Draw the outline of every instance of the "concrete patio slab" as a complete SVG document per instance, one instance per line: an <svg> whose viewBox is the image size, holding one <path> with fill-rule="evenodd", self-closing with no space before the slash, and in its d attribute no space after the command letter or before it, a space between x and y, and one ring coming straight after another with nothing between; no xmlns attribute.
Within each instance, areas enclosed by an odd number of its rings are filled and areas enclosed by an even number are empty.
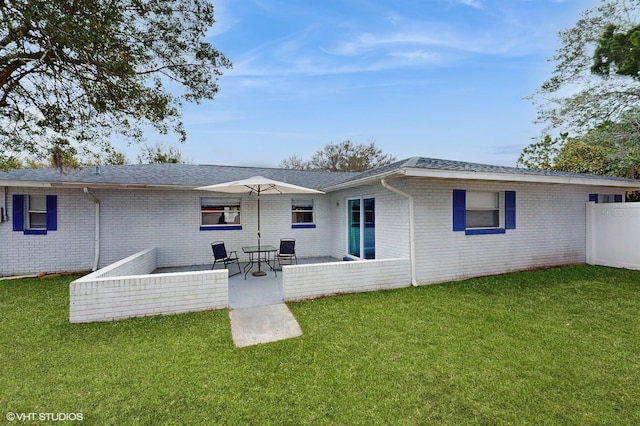
<svg viewBox="0 0 640 426"><path fill-rule="evenodd" d="M229 305L230 309L246 308L283 303L282 280L282 275L278 274L277 278L271 270L267 275L260 277L254 277L250 273L245 281L243 274L234 276L229 278Z"/></svg>
<svg viewBox="0 0 640 426"><path fill-rule="evenodd" d="M302 331L294 316L284 303L270 305L235 309L229 312L230 321L233 340L236 347L243 347L282 340L297 337L302 335Z"/></svg>

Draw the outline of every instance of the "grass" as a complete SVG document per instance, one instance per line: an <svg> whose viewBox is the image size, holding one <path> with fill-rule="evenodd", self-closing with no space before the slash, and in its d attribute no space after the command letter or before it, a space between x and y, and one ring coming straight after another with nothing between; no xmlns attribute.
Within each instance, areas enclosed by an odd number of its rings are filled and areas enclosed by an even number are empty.
<svg viewBox="0 0 640 426"><path fill-rule="evenodd" d="M0 282L0 420L8 413L83 413L83 424L576 424L640 424L640 272L585 266L578 266L475 279L459 282L313 300L289 305L305 333L299 338L244 348L233 348L226 310L143 318L108 323L74 324L68 323L68 277Z"/></svg>

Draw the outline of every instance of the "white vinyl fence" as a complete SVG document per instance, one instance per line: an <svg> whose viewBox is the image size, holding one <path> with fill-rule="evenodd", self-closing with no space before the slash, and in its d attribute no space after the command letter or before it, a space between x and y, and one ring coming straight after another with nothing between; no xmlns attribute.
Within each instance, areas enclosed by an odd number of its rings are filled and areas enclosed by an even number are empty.
<svg viewBox="0 0 640 426"><path fill-rule="evenodd" d="M588 264L633 269L640 269L640 203L613 203L597 204L590 201L587 205L587 212L586 259Z"/></svg>

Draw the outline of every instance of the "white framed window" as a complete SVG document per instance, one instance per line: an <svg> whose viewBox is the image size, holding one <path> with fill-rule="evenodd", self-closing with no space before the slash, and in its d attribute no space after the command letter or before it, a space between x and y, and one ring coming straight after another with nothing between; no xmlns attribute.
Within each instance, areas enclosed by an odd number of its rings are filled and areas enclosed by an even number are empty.
<svg viewBox="0 0 640 426"><path fill-rule="evenodd" d="M292 199L291 204L291 218L293 225L298 224L314 224L314 199Z"/></svg>
<svg viewBox="0 0 640 426"><path fill-rule="evenodd" d="M453 189L453 232L464 231L466 235L504 234L508 230L516 229L516 191L467 191L463 189Z"/></svg>
<svg viewBox="0 0 640 426"><path fill-rule="evenodd" d="M240 198L214 197L210 197L208 198L201 198L201 226L206 227L213 227L235 225L240 225L241 209L241 205Z"/></svg>
<svg viewBox="0 0 640 426"><path fill-rule="evenodd" d="M616 197L620 197L613 194L603 194L601 195L600 196L599 203L612 203L621 202L616 200Z"/></svg>
<svg viewBox="0 0 640 426"><path fill-rule="evenodd" d="M57 195L40 195L14 194L12 199L13 201L13 214L12 218L13 224L13 231L22 232L26 235L44 235L51 231L57 231Z"/></svg>
<svg viewBox="0 0 640 426"><path fill-rule="evenodd" d="M620 203L624 202L624 194L600 194L594 193L589 195L589 201L597 203Z"/></svg>
<svg viewBox="0 0 640 426"><path fill-rule="evenodd" d="M28 195L26 198L27 205L25 221L26 223L26 229L37 230L47 230L47 201L45 195Z"/></svg>
<svg viewBox="0 0 640 426"><path fill-rule="evenodd" d="M501 209L500 208L500 192L480 191L467 191L466 198L466 229L500 228Z"/></svg>

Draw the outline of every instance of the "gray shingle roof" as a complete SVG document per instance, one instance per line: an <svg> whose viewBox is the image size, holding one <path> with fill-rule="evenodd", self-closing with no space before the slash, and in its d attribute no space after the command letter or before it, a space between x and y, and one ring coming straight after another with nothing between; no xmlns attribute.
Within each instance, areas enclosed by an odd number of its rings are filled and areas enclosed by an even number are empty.
<svg viewBox="0 0 640 426"><path fill-rule="evenodd" d="M620 181L639 182L637 180L621 178L622 177L581 174L558 171L530 169L504 166L499 166L467 162L429 158L419 157L413 157L398 161L389 165L367 171L347 179L344 183L395 172L405 168L416 169L425 169L485 173L508 174L553 177L580 178L587 178L605 180Z"/></svg>
<svg viewBox="0 0 640 426"><path fill-rule="evenodd" d="M172 164L142 164L118 166L100 166L97 174L95 166L69 170L65 175L56 169L28 169L0 172L0 186L2 180L10 180L61 183L129 185L151 185L189 187L197 187L248 178L257 175L313 189L323 189L349 182L356 184L361 180L394 173L403 169L426 169L454 171L570 178L575 177L604 180L638 182L640 187L640 181L610 176L601 176L544 170L534 170L512 167L419 157L413 157L361 173L310 171L284 169L210 165Z"/></svg>
<svg viewBox="0 0 640 426"><path fill-rule="evenodd" d="M70 170L63 175L58 169L30 169L14 170L7 172L0 172L0 180L10 180L44 182L91 184L141 185L161 185L195 187L202 186L248 178L254 176L261 176L309 188L318 189L336 184L345 181L357 173L339 173L267 168L180 164L133 164L134 165L88 167Z"/></svg>
<svg viewBox="0 0 640 426"><path fill-rule="evenodd" d="M0 180L11 180L62 183L135 185L160 185L194 187L203 186L253 177L258 175L288 183L315 189L319 189L345 181L357 173L341 173L268 168L207 165L175 164L138 164L118 166L100 166L97 174L95 166L69 170L66 174L61 174L58 169L25 169L6 172L0 172Z"/></svg>

